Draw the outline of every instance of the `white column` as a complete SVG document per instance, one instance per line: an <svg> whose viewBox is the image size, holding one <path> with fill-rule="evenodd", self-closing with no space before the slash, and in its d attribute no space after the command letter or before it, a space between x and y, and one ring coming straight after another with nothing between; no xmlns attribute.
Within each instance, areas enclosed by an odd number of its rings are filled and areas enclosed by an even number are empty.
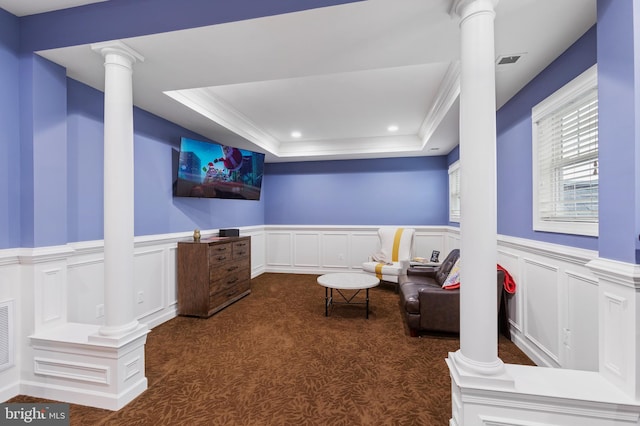
<svg viewBox="0 0 640 426"><path fill-rule="evenodd" d="M134 279L133 140L132 64L143 58L119 41L93 45L92 49L105 58L104 168L104 287L105 323L102 327L90 324L68 323L49 331L30 336L33 359L26 394L113 410L119 410L146 390L148 383L145 373L145 346L148 327L135 319L134 302Z"/></svg>
<svg viewBox="0 0 640 426"><path fill-rule="evenodd" d="M496 177L496 114L495 93L494 8L499 0L458 0L454 6L454 12L460 16L461 40L460 115L460 174L461 194L460 247L461 253L460 350L451 356L452 361L462 374L492 376L503 374L504 365L497 355L497 295L496 274L497 252Z"/></svg>
<svg viewBox="0 0 640 426"><path fill-rule="evenodd" d="M123 335L137 328L138 324L134 314L134 268L134 184L132 66L136 60L143 60L142 56L120 42L108 42L93 45L92 49L102 55L105 59L104 122L104 289L105 323L100 330L100 334L106 336L118 336Z"/></svg>

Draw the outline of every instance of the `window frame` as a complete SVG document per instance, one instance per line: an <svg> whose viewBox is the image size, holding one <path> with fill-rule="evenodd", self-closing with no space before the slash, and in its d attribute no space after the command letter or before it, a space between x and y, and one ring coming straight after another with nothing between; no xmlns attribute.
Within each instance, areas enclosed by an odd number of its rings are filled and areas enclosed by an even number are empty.
<svg viewBox="0 0 640 426"><path fill-rule="evenodd" d="M597 212L595 221L559 220L542 219L539 195L539 190L542 180L539 157L538 122L573 102L595 88L597 91L597 63L532 108L532 158L533 226L533 231L541 231L577 235L598 236L598 224L599 220Z"/></svg>
<svg viewBox="0 0 640 426"><path fill-rule="evenodd" d="M449 188L448 192L449 198L449 222L460 223L460 162L461 161L457 160L449 166L448 171L448 180ZM455 189L452 188L452 175L456 180L456 184L457 188ZM457 200L457 209L454 209L454 203L451 203L453 199Z"/></svg>

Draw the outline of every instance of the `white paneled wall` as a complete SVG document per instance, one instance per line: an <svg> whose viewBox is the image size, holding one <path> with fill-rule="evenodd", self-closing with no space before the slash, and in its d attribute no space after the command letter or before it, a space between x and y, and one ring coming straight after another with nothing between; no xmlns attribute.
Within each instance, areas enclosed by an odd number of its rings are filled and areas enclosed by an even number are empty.
<svg viewBox="0 0 640 426"><path fill-rule="evenodd" d="M584 264L598 257L596 252L520 239L500 236L498 240L498 262L512 274L517 284L517 292L507 300L513 341L539 365L589 370L598 370L598 280ZM70 243L66 246L34 249L0 250L0 301L14 300L14 330L17 343L14 352L15 366L0 371L0 400L5 400L19 392L21 362L33 363L26 337L41 329L64 321L98 325L103 322L103 241ZM340 271L359 271L363 261L378 250L377 226L269 226L241 227L241 234L252 236L252 278L266 272L318 274ZM192 237L189 233L138 237L135 241L135 312L138 320L152 328L174 317L177 311L176 280L176 241ZM416 229L415 242L415 256L428 257L434 249L441 252L441 260L452 248L459 248L459 228L440 226L412 226ZM612 300L609 307L611 317L616 316L616 300ZM216 231L203 231L203 238Z"/></svg>
<svg viewBox="0 0 640 426"><path fill-rule="evenodd" d="M527 283L521 289L525 303L523 307L523 320L522 327L526 338L544 352L553 362L555 366L559 365L559 340L560 336L558 324L560 288L558 284L560 275L556 266L530 259L523 258L523 283Z"/></svg>
<svg viewBox="0 0 640 426"><path fill-rule="evenodd" d="M498 240L498 262L510 272L517 284L516 294L508 297L509 318L513 341L540 366L559 367L594 371L598 370L599 333L598 328L598 280L585 265L597 256L597 252L502 236Z"/></svg>
<svg viewBox="0 0 640 426"><path fill-rule="evenodd" d="M343 233L335 232L327 232L320 235L321 236L323 243L321 247L320 260L321 264L329 268L341 269L349 266L349 260L347 256L348 251L344 249L349 247L349 236Z"/></svg>
<svg viewBox="0 0 640 426"><path fill-rule="evenodd" d="M377 232L379 227L315 226L266 226L267 255L266 272L285 272L314 274L341 271L359 271L363 262L367 261L368 257L380 250ZM412 226L416 231L414 242L414 250L415 256L429 257L433 250L438 250L445 255L451 249L458 246L456 238L447 238L448 228L442 227L418 227Z"/></svg>
<svg viewBox="0 0 640 426"><path fill-rule="evenodd" d="M599 328L597 307L598 295L598 281L593 277L570 271L566 272L566 283L567 292L564 322L568 327L563 330L567 333L563 343L565 357L562 365L570 365L573 369L586 370L597 370L598 364L597 347L598 349L598 332ZM588 350L592 351L585 355Z"/></svg>
<svg viewBox="0 0 640 426"><path fill-rule="evenodd" d="M4 401L15 395L19 392L20 378L20 347L17 343L21 338L21 297L20 292L21 288L20 283L21 279L18 250L0 250L0 304L12 307L7 312L7 327L12 327L0 332L3 336L6 332L6 359L3 359L2 366L0 369L0 401Z"/></svg>
<svg viewBox="0 0 640 426"><path fill-rule="evenodd" d="M251 230L243 229L243 235L251 235L251 257L252 277L258 276L265 271L266 255L265 251L266 245L266 240L264 231L262 227Z"/></svg>

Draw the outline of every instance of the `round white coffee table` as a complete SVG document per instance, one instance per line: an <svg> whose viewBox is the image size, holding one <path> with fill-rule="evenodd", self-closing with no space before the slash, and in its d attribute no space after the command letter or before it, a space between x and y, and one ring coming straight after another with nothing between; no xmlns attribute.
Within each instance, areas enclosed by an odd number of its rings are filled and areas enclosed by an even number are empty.
<svg viewBox="0 0 640 426"><path fill-rule="evenodd" d="M378 285L380 281L376 276L363 273L330 273L318 277L316 282L325 288L325 316L328 316L329 308L335 304L366 304L366 317L368 320L369 312L369 289ZM353 302L354 299L361 289L366 291L365 302ZM333 299L333 290L335 289L345 302L335 302ZM357 290L350 297L346 297L341 290Z"/></svg>

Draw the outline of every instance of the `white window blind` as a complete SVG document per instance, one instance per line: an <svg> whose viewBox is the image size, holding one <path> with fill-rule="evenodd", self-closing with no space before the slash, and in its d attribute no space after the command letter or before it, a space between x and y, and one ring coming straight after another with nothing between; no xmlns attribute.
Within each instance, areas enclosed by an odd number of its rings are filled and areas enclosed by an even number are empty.
<svg viewBox="0 0 640 426"><path fill-rule="evenodd" d="M560 100L552 103L552 108L543 108L543 113L536 115L534 110L534 161L537 168L537 179L534 179L534 207L538 225L535 229L557 232L577 233L593 235L593 229L585 231L584 225L580 230L580 225L573 232L570 224L595 224L597 233L598 213L598 104L597 87L594 80L589 80L590 84L580 84L577 90L561 92ZM556 223L549 227L544 224Z"/></svg>
<svg viewBox="0 0 640 426"><path fill-rule="evenodd" d="M454 222L460 222L460 179L459 160L450 166L448 171L449 179L449 221Z"/></svg>

